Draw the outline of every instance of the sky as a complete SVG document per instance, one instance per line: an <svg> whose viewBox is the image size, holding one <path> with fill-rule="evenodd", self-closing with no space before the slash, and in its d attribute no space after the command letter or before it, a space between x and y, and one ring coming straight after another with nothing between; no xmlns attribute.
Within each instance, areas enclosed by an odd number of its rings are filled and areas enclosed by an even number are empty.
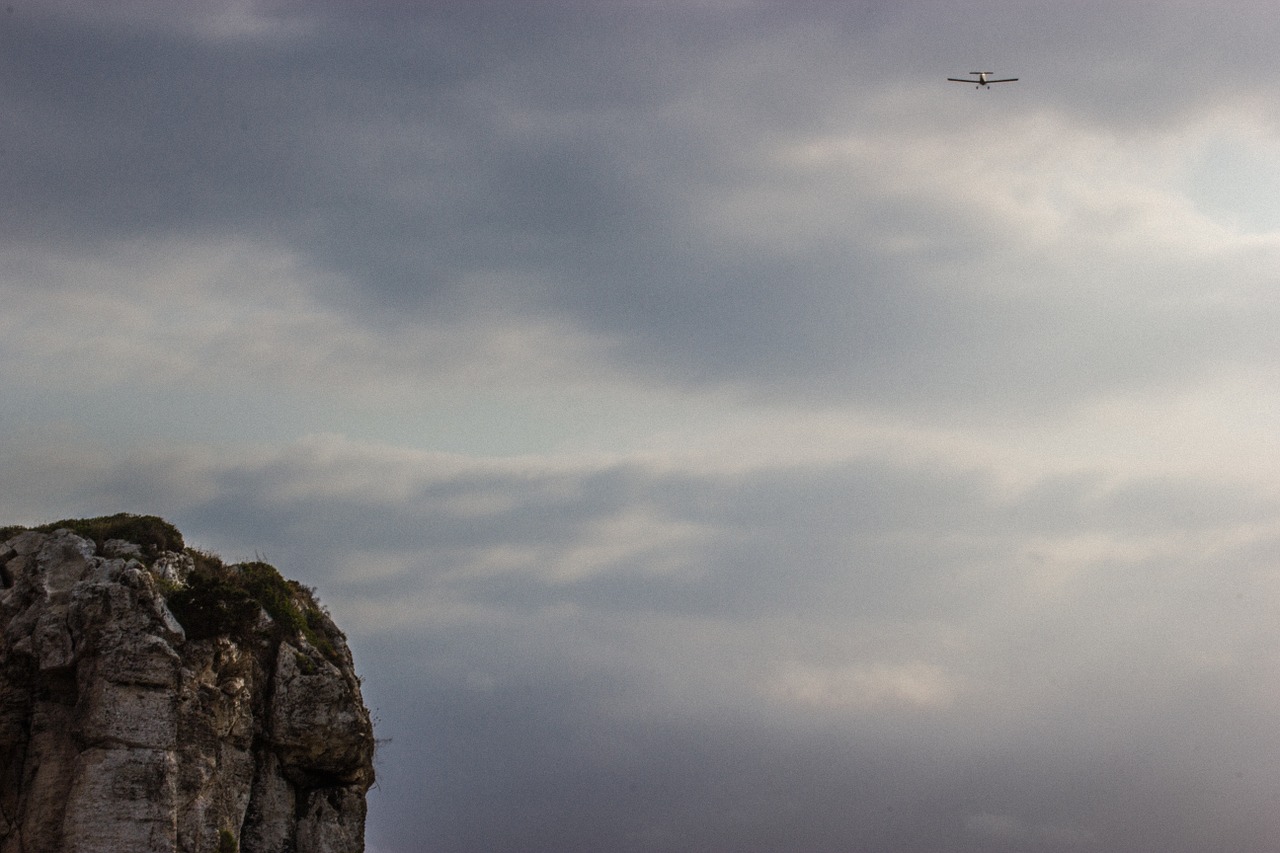
<svg viewBox="0 0 1280 853"><path fill-rule="evenodd" d="M1270 2L596 0L278 0L9 0L0 22L0 522L26 524L125 511L163 515L193 544L233 561L261 557L317 591L348 635L381 742L366 836L370 853L1006 853L1275 851L1280 801L1280 338L1280 6ZM945 81L977 69L1020 79L984 90Z"/></svg>

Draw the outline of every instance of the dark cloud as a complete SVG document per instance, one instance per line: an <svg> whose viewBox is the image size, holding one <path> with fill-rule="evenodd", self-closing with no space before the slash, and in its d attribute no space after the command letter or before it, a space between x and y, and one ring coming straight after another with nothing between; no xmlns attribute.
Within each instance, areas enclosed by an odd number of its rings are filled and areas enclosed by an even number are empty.
<svg viewBox="0 0 1280 853"><path fill-rule="evenodd" d="M685 720L666 715L617 717L606 708L619 695L632 707L644 709L646 699L587 671L572 677L534 672L501 689L453 678L429 697L384 695L381 701L417 711L422 726L397 732L385 755L400 752L393 775L385 774L372 809L398 818L370 841L377 849L512 850L824 851L845 849L974 851L1206 850L1225 839L1246 849L1264 849L1274 824L1244 778L1266 771L1253 761L1240 777L1229 762L1210 770L1178 765L1193 753L1189 747L1127 729L1128 743L1051 740L1013 732L1000 745L964 747L964 736L907 738L880 722L843 726L793 719L785 726L772 725L739 708ZM937 720L911 717L917 732L934 730Z"/></svg>
<svg viewBox="0 0 1280 853"><path fill-rule="evenodd" d="M3 520L30 523L126 510L169 516L195 544L238 560L260 554L318 591L350 634L385 743L370 827L371 850L969 851L1265 850L1277 833L1269 721L1274 719L1275 494L1265 485L1275 321L1271 236L1237 231L1201 211L1193 191L1208 150L1233 169L1227 137L1270 129L1277 13L1268 5L857 3L211 3L180 17L158 2L48 2L0 15L0 239L5 245ZM556 441L508 438L535 431L530 405L488 400L459 416L457 399L521 383L542 334L564 376L539 374L524 394L571 400ZM645 435L648 402L680 409L693 428L654 415L647 455L615 447L584 457L570 432L608 416L607 392ZM506 436L498 458L431 453L443 425ZM980 64L1023 77L1017 87L978 93L943 81ZM395 435L399 447L294 435L337 423ZM239 257L206 274L210 246ZM540 441L566 454L515 456Z"/></svg>
<svg viewBox="0 0 1280 853"><path fill-rule="evenodd" d="M1088 43L1075 11L966 9L939 3L893 13L876 4L720 5L480 4L381 5L363 14L335 7L259 7L260 30L234 38L208 26L151 28L145 3L115 17L43 12L40 4L11 17L5 30L5 217L8 239L78 247L154 235L267 240L295 253L314 269L324 298L376 326L479 322L494 311L557 316L603 342L601 354L618 371L689 388L736 386L775 396L873 400L885 405L936 406L938 400L1044 409L1103 391L1139 387L1157 374L1213 362L1218 334L1198 346L1191 316L1153 317L1147 305L1076 304L1057 295L1084 271L1069 258L1035 260L1022 275L1045 286L1011 301L973 289L1012 243L977 240L962 213L867 183L877 166L834 187L830 171L807 178L772 161L783 146L884 121L925 128L938 105L912 89L946 72L939 43L983 31L1021 34L1038 52L1009 56L1020 64L1071 59L1085 74L1050 65L1046 76L1092 94L1057 106L1070 112L1098 102L1098 59L1124 103L1126 87L1155 85L1146 72L1125 70ZM1192 36L1190 17L1128 8L1110 19L1119 33L1153 26ZM916 233L931 248L905 253L889 248L886 236ZM1133 63L1157 61L1143 39L1127 45ZM900 98L901 108L872 119L882 91ZM715 223L722 216L765 236L754 240ZM1044 87L1031 67L1026 73L1043 110ZM1008 110L990 114L994 131L1015 118ZM806 238L810 225L850 224ZM762 194L778 199L743 209L742 201ZM1210 49L1201 45L1187 60L1198 64Z"/></svg>
<svg viewBox="0 0 1280 853"><path fill-rule="evenodd" d="M253 458L185 452L75 458L64 444L57 467L29 452L6 459L4 479L62 508L68 483L77 484L83 513L162 507L192 541L234 560L260 554L318 590L350 633L383 743L370 827L371 850L506 850L1015 851L1263 849L1277 828L1271 807L1277 781L1264 745L1274 706L1271 622L1274 499L1209 481L1104 472L1041 476L1012 491L982 467L926 465L882 456L838 463L696 473L636 463L481 461L312 440Z"/></svg>

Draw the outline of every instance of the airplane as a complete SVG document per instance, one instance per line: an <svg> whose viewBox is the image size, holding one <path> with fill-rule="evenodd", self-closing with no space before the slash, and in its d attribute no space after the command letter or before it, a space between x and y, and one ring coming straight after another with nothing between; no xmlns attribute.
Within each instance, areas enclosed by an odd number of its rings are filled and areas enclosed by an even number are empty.
<svg viewBox="0 0 1280 853"><path fill-rule="evenodd" d="M986 71L971 71L970 74L977 76L977 79L947 78L948 81L957 82L973 83L977 84L974 88L989 88L989 84L995 83L1014 82L1019 78L993 79L988 78L994 72Z"/></svg>

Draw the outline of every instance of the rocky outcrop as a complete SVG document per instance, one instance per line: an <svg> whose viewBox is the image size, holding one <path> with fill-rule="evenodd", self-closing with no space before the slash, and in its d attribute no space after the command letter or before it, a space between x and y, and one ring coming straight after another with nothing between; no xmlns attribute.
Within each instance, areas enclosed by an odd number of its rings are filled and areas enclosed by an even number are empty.
<svg viewBox="0 0 1280 853"><path fill-rule="evenodd" d="M308 589L285 579L264 562L225 566L216 558L183 547L179 533L159 518L119 516L0 533L0 853L170 853L353 853L364 850L365 793L373 781L373 731L345 639Z"/></svg>

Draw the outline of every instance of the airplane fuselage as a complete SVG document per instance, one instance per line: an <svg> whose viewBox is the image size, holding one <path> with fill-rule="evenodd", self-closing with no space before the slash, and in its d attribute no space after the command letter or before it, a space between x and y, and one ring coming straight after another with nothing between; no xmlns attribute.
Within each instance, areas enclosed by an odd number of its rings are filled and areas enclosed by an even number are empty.
<svg viewBox="0 0 1280 853"><path fill-rule="evenodd" d="M968 72L978 79L952 78L946 78L952 82L976 83L975 88L990 88L991 83L1015 82L1019 78L991 79L990 75L994 72L986 71Z"/></svg>

